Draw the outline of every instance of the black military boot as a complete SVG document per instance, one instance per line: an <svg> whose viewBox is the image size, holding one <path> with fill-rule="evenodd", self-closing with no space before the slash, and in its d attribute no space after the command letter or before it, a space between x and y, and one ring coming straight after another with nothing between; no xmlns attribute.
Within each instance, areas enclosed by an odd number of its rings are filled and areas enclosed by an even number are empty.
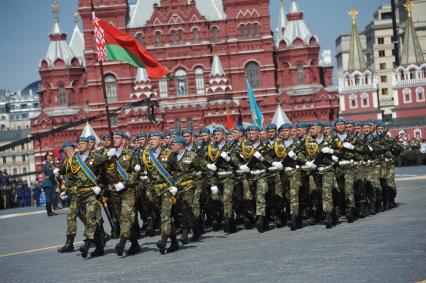
<svg viewBox="0 0 426 283"><path fill-rule="evenodd" d="M187 244L189 242L188 235L188 229L184 228L186 229L182 229L182 232L180 240L182 243L183 244Z"/></svg>
<svg viewBox="0 0 426 283"><path fill-rule="evenodd" d="M290 220L290 225L289 223L290 228L292 231L296 230L298 225L297 224L298 219L297 219L298 217L296 215L292 214Z"/></svg>
<svg viewBox="0 0 426 283"><path fill-rule="evenodd" d="M365 202L361 202L359 206L359 211L358 215L360 218L364 218L366 215L366 209Z"/></svg>
<svg viewBox="0 0 426 283"><path fill-rule="evenodd" d="M74 250L73 242L74 240L74 236L67 236L67 239L65 245L59 249L58 250L59 253L66 253L73 252Z"/></svg>
<svg viewBox="0 0 426 283"><path fill-rule="evenodd" d="M159 251L161 254L165 254L166 250L167 241L168 237L166 236L162 236L161 240L159 240L156 244L159 249ZM175 238L176 240L176 237Z"/></svg>
<svg viewBox="0 0 426 283"><path fill-rule="evenodd" d="M204 234L204 223L202 217L203 216L199 216L196 221L196 224L198 228L200 235Z"/></svg>
<svg viewBox="0 0 426 283"><path fill-rule="evenodd" d="M376 213L382 212L384 211L382 201L377 201L376 204Z"/></svg>
<svg viewBox="0 0 426 283"><path fill-rule="evenodd" d="M221 226L220 222L216 219L213 219L212 223L213 231L219 231L221 227Z"/></svg>
<svg viewBox="0 0 426 283"><path fill-rule="evenodd" d="M125 247L127 240L126 238L122 237L121 238L119 242L115 247L116 254L119 256L122 256L124 252Z"/></svg>
<svg viewBox="0 0 426 283"><path fill-rule="evenodd" d="M245 229L251 229L255 219L253 210L254 212L253 202L250 200L246 201L245 200L244 210L245 214L244 223Z"/></svg>
<svg viewBox="0 0 426 283"><path fill-rule="evenodd" d="M376 210L375 201L371 201L370 204L370 213L371 215L375 215L376 214Z"/></svg>
<svg viewBox="0 0 426 283"><path fill-rule="evenodd" d="M193 235L191 239L193 241L198 241L200 239L201 235L202 235L198 225L196 224L198 223L194 223L194 226L193 224L192 229Z"/></svg>
<svg viewBox="0 0 426 283"><path fill-rule="evenodd" d="M223 228L225 233L231 233L229 232L230 228L230 220L227 216L226 218L225 216L223 224Z"/></svg>
<svg viewBox="0 0 426 283"><path fill-rule="evenodd" d="M81 253L83 258L87 258L89 249L90 249L90 241L85 241L83 246L81 248Z"/></svg>
<svg viewBox="0 0 426 283"><path fill-rule="evenodd" d="M176 237L176 235L171 235L171 244L169 248L167 248L167 253L175 252L175 251L179 250L179 243Z"/></svg>
<svg viewBox="0 0 426 283"><path fill-rule="evenodd" d="M349 207L346 214L347 221L348 223L352 223L354 220L354 208L350 207Z"/></svg>
<svg viewBox="0 0 426 283"><path fill-rule="evenodd" d="M102 238L99 237L96 241L96 247L94 251L90 253L91 258L92 257L96 257L103 256L104 254L104 245L103 238ZM103 235L101 236L103 237Z"/></svg>
<svg viewBox="0 0 426 283"><path fill-rule="evenodd" d="M111 232L111 238L114 239L118 239L120 234L120 228L118 224L113 224L113 226Z"/></svg>
<svg viewBox="0 0 426 283"><path fill-rule="evenodd" d="M138 254L141 250L141 248L136 238L132 240L131 241L131 245L128 251L127 250L127 255L134 255Z"/></svg>
<svg viewBox="0 0 426 283"><path fill-rule="evenodd" d="M257 218L256 225L256 229L257 227L258 232L263 233L265 230L265 217L261 215L260 214Z"/></svg>
<svg viewBox="0 0 426 283"><path fill-rule="evenodd" d="M325 218L324 223L327 229L331 228L332 226L332 214L331 212L327 212L325 215Z"/></svg>
<svg viewBox="0 0 426 283"><path fill-rule="evenodd" d="M152 217L148 217L147 220L146 229L146 233L145 231L146 236L153 237L155 235L154 222Z"/></svg>

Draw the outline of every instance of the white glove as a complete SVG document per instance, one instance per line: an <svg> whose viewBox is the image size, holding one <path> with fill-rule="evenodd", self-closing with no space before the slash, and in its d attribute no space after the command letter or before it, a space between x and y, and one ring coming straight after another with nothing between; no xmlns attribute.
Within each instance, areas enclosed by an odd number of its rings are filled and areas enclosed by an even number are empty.
<svg viewBox="0 0 426 283"><path fill-rule="evenodd" d="M258 160L263 161L264 159L264 158L260 152L256 151L254 154L254 158L255 156Z"/></svg>
<svg viewBox="0 0 426 283"><path fill-rule="evenodd" d="M273 166L272 166L267 169L270 171L274 171L279 170L277 167Z"/></svg>
<svg viewBox="0 0 426 283"><path fill-rule="evenodd" d="M67 193L64 191L60 193L60 196L61 200L65 200L67 197Z"/></svg>
<svg viewBox="0 0 426 283"><path fill-rule="evenodd" d="M296 156L297 157L295 153L293 152L295 151L291 151L287 153L289 154L288 155L292 160L296 160Z"/></svg>
<svg viewBox="0 0 426 283"><path fill-rule="evenodd" d="M332 159L336 164L338 162L339 158L337 156L333 155L332 154Z"/></svg>
<svg viewBox="0 0 426 283"><path fill-rule="evenodd" d="M327 154L333 154L334 152L334 150L328 147L325 147L321 149L321 152Z"/></svg>
<svg viewBox="0 0 426 283"><path fill-rule="evenodd" d="M242 165L238 167L240 168L239 169L244 172L247 173L251 172L250 171L250 168L246 165Z"/></svg>
<svg viewBox="0 0 426 283"><path fill-rule="evenodd" d="M226 152L221 152L221 154L220 154L223 159L227 162L229 162L231 158L229 156Z"/></svg>
<svg viewBox="0 0 426 283"><path fill-rule="evenodd" d="M217 170L217 166L214 164L207 164L207 168L212 171L215 172Z"/></svg>
<svg viewBox="0 0 426 283"><path fill-rule="evenodd" d="M371 153L372 151L373 153L373 149L369 144L368 147Z"/></svg>
<svg viewBox="0 0 426 283"><path fill-rule="evenodd" d="M272 162L273 167L277 168L278 170L282 170L283 168L283 164L280 162Z"/></svg>
<svg viewBox="0 0 426 283"><path fill-rule="evenodd" d="M125 188L124 184L121 182L119 182L115 184L115 189L118 193L119 192Z"/></svg>
<svg viewBox="0 0 426 283"><path fill-rule="evenodd" d="M169 190L170 193L174 196L177 194L178 190L176 187L170 187Z"/></svg>
<svg viewBox="0 0 426 283"><path fill-rule="evenodd" d="M54 168L53 172L55 176L59 176L59 172L61 170L58 168Z"/></svg>
<svg viewBox="0 0 426 283"><path fill-rule="evenodd" d="M110 158L116 155L116 149L114 148L110 148L107 152L108 157Z"/></svg>
<svg viewBox="0 0 426 283"><path fill-rule="evenodd" d="M212 194L217 194L219 191L217 186L212 186L211 189Z"/></svg>
<svg viewBox="0 0 426 283"><path fill-rule="evenodd" d="M141 170L141 166L138 164L136 164L134 168L134 169L136 172L140 172Z"/></svg>
<svg viewBox="0 0 426 283"><path fill-rule="evenodd" d="M311 161L308 161L304 164L310 169L316 169L317 167L318 166Z"/></svg>
<svg viewBox="0 0 426 283"><path fill-rule="evenodd" d="M354 150L355 147L353 147L355 146L347 142L344 142L343 145L343 147L350 150Z"/></svg>
<svg viewBox="0 0 426 283"><path fill-rule="evenodd" d="M96 185L93 189L94 193L97 195L99 195L101 191L101 188L97 186Z"/></svg>

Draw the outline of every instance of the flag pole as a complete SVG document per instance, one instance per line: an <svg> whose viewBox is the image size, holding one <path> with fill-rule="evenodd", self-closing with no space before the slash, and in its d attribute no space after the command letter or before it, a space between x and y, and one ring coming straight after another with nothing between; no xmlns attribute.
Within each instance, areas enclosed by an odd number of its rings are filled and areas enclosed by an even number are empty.
<svg viewBox="0 0 426 283"><path fill-rule="evenodd" d="M103 65L102 61L99 61L97 55L96 56L96 60L99 64L101 76L102 87L103 91L104 101L107 119L108 127L108 131L110 136L111 144L112 146L113 144L113 136L110 118L110 113L107 95L105 81L104 74ZM95 12L95 8L93 2L93 0L91 0L91 12L93 13Z"/></svg>

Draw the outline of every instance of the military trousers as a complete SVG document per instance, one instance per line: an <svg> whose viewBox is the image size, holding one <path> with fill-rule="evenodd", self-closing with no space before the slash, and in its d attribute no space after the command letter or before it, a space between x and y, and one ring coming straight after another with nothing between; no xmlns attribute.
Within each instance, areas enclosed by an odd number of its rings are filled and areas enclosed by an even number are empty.
<svg viewBox="0 0 426 283"><path fill-rule="evenodd" d="M334 172L331 166L329 169L323 170L317 170L310 172L316 187L312 192L311 197L314 203L314 207L319 208L319 196L322 200L322 211L325 213L329 213L333 211L333 194Z"/></svg>
<svg viewBox="0 0 426 283"><path fill-rule="evenodd" d="M77 195L69 192L68 196L70 199L69 211L67 215L67 229L66 236L75 236L77 232L77 217L81 220L84 225L85 221L85 220L84 216L78 208L77 201Z"/></svg>
<svg viewBox="0 0 426 283"><path fill-rule="evenodd" d="M335 168L335 175L337 183L337 185L340 190L341 193L343 191L346 202L346 206L349 208L355 208L354 185L355 177L355 173L352 166L350 164L349 166L345 165L343 166L339 166Z"/></svg>
<svg viewBox="0 0 426 283"><path fill-rule="evenodd" d="M98 228L101 224L101 212L100 205L94 193L87 191L81 192L77 190L77 207L80 212L84 217L85 221L85 228L83 238L84 241L94 241L96 232Z"/></svg>
<svg viewBox="0 0 426 283"><path fill-rule="evenodd" d="M193 212L192 207L194 196L195 188L193 183L183 187L178 193L176 199L176 203L177 213L180 215L181 219L181 224L183 229L188 229L194 226L195 224L195 217Z"/></svg>
<svg viewBox="0 0 426 283"><path fill-rule="evenodd" d="M255 196L256 202L256 215L259 216L265 216L266 214L266 194L268 190L267 179L267 177L263 174L259 174L259 176L255 175L249 173L249 176L247 176L247 179L251 193L251 197ZM250 200L248 199L246 198L246 200Z"/></svg>
<svg viewBox="0 0 426 283"><path fill-rule="evenodd" d="M290 214L293 215L298 215L299 213L299 193L301 185L301 174L300 169L296 168L292 168L294 169L288 169L284 171L283 175L284 187L285 195L288 196L287 198L290 204Z"/></svg>

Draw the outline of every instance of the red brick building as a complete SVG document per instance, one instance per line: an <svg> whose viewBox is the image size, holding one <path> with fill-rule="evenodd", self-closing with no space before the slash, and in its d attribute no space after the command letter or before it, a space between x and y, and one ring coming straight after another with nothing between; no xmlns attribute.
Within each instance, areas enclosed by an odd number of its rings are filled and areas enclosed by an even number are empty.
<svg viewBox="0 0 426 283"><path fill-rule="evenodd" d="M311 34L303 19L304 15L298 8L295 0L289 1L290 12L286 15L281 1L279 25L274 34L270 31L269 0L248 1L244 0L140 0L133 5L128 5L126 0L94 0L97 16L132 35L144 45L175 77L174 82L166 79L149 80L144 70L119 62L108 62L104 64L106 87L111 108L115 108L132 101L148 97L159 102L159 108L156 113L159 125L149 124L143 106L122 112L112 118L112 125L134 135L141 130L168 130L174 128L193 128L197 130L212 123L225 124L226 114L230 114L236 123L240 110L246 123L251 121L245 80L246 76L254 89L256 98L265 118L265 123L269 123L279 104L291 121L335 120L338 110L337 88L332 85L332 66L329 52L324 52L320 59L318 39ZM39 70L42 81L41 99L42 113L32 121L32 133L49 130L83 117L95 115L104 109L100 73L95 55L90 6L90 0L79 0L79 13L82 19L82 31L76 26L69 44L56 16L47 54L40 62ZM83 126L34 142L38 163L42 153L67 140L75 140L81 133ZM91 123L97 133L101 134L107 131L106 119Z"/></svg>

